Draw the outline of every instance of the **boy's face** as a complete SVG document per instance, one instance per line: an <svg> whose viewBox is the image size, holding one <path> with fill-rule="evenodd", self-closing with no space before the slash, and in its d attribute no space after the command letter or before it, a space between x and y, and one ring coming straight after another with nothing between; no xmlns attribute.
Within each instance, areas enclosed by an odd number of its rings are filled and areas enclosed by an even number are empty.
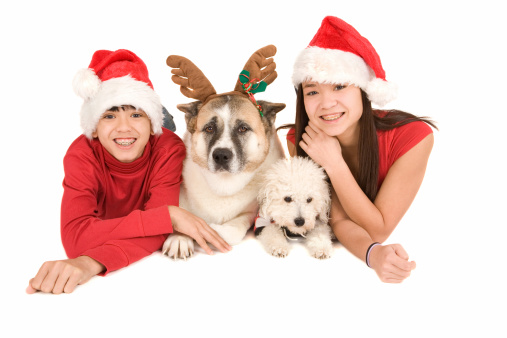
<svg viewBox="0 0 507 338"><path fill-rule="evenodd" d="M115 110L107 110L101 117L98 123L96 130L92 135L94 138L98 138L100 142L109 153L119 161L125 163L132 162L142 156L146 145L150 137L153 133L151 129L151 122L146 113L140 109L138 110L130 106L122 106Z"/></svg>

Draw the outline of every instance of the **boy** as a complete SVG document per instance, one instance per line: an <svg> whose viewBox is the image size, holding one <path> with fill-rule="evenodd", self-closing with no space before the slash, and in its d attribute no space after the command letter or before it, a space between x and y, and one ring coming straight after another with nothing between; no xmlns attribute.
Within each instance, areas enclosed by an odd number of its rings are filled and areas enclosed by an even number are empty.
<svg viewBox="0 0 507 338"><path fill-rule="evenodd" d="M232 248L201 219L178 207L182 165L185 155L185 146L176 134L162 127L163 120L162 105L148 77L148 71L142 60L128 50L107 51L102 50L95 52L89 67L78 72L73 83L76 93L85 99L81 110L81 123L84 133L73 142L64 159L65 178L63 183L64 191L61 210L61 230L62 242L69 259L44 263L35 277L30 280L27 293L39 291L58 294L72 292L78 284L83 284L97 274L103 275L126 266L160 249L169 233L180 232L189 235L209 254L213 253L206 241L224 253Z"/></svg>

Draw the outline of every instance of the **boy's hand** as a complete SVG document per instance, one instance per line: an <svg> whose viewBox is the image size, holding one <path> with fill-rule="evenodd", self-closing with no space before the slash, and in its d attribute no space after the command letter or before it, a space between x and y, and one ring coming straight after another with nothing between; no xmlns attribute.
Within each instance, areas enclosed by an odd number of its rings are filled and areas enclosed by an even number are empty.
<svg viewBox="0 0 507 338"><path fill-rule="evenodd" d="M29 285L26 290L27 294L32 294L38 291L55 294L68 293L73 292L76 286L86 283L94 276L106 269L102 264L87 256L80 256L74 259L71 259L45 262L41 267L35 277L29 281Z"/></svg>
<svg viewBox="0 0 507 338"><path fill-rule="evenodd" d="M378 245L372 248L370 254L370 265L375 271L382 282L393 283L400 283L405 279L410 276L412 270L416 268L416 263L413 261L409 261L409 256L400 244L393 244L384 246Z"/></svg>
<svg viewBox="0 0 507 338"><path fill-rule="evenodd" d="M233 248L213 230L204 220L181 208L174 206L169 206L169 211L174 231L184 234L192 238L209 254L213 254L212 250L207 243L209 242L222 252L228 252Z"/></svg>

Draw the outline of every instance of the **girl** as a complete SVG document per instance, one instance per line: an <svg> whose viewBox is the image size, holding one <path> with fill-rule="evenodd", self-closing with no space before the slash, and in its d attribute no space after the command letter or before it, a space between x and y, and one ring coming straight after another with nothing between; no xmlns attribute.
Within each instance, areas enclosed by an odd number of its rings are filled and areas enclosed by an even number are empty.
<svg viewBox="0 0 507 338"><path fill-rule="evenodd" d="M287 137L290 155L309 156L326 170L332 185L332 203L330 224L338 240L354 255L365 260L367 265L374 269L383 282L399 283L409 276L416 266L400 244L380 245L388 238L412 203L422 182L433 143L433 134L429 125L436 128L432 121L396 110L385 111L372 109L372 103L381 106L395 98L397 88L387 81L379 57L371 44L351 26L336 17L326 17L317 33L307 48L300 53L294 67L293 82L297 89L296 121Z"/></svg>

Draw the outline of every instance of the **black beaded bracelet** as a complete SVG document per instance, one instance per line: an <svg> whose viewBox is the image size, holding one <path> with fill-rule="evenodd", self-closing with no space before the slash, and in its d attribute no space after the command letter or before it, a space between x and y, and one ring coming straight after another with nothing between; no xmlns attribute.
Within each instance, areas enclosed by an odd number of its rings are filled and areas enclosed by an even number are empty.
<svg viewBox="0 0 507 338"><path fill-rule="evenodd" d="M365 259L367 266L371 268L370 264L369 263L369 258L371 249L377 245L380 245L380 243L376 242L372 243L368 248L366 254L366 259Z"/></svg>

